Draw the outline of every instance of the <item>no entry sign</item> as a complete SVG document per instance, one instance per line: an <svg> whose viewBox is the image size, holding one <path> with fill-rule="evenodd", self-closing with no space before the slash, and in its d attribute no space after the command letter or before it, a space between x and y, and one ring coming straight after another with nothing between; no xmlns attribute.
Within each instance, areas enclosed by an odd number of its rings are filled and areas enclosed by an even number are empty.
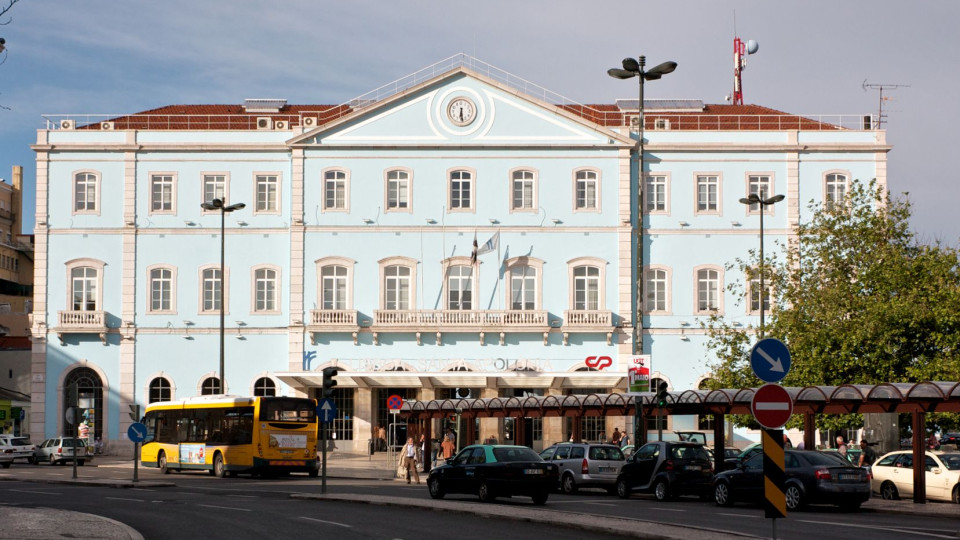
<svg viewBox="0 0 960 540"><path fill-rule="evenodd" d="M769 429L777 429L783 426L789 419L793 411L793 400L785 389L781 385L771 383L761 386L755 393L751 405L751 410L758 423L762 426Z"/></svg>

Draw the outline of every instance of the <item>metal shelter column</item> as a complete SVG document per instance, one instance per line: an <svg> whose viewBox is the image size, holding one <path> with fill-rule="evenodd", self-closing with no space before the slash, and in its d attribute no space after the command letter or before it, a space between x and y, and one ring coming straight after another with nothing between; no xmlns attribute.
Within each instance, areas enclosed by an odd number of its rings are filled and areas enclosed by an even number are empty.
<svg viewBox="0 0 960 540"><path fill-rule="evenodd" d="M925 413L917 411L912 413L913 451L913 502L916 504L926 504L925 476L925 463L926 459L925 450Z"/></svg>
<svg viewBox="0 0 960 540"><path fill-rule="evenodd" d="M713 435L714 433L714 470L717 474L723 470L725 447L725 441L724 434L725 430L724 419L724 414L720 413L713 414L714 426Z"/></svg>
<svg viewBox="0 0 960 540"><path fill-rule="evenodd" d="M804 432L803 437L804 449L809 450L815 450L815 441L816 433L815 418L813 413L806 413L803 415L804 427Z"/></svg>

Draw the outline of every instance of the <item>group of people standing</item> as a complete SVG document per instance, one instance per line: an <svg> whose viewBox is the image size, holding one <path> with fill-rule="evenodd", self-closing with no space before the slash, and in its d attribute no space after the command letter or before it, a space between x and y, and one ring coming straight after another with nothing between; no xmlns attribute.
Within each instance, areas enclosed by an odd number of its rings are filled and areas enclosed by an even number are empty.
<svg viewBox="0 0 960 540"><path fill-rule="evenodd" d="M425 435L420 434L419 442L415 442L414 437L408 437L406 444L401 449L398 461L398 474L406 477L408 485L414 478L419 485L419 468L425 464L425 457L429 455ZM455 434L451 428L447 428L438 447L433 444L430 453L435 467L441 459L445 461L452 458L456 448Z"/></svg>

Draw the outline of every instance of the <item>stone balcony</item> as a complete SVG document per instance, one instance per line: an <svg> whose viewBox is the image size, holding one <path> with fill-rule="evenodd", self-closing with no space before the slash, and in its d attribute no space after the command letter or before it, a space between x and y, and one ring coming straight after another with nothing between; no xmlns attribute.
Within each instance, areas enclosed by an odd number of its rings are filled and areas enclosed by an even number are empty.
<svg viewBox="0 0 960 540"><path fill-rule="evenodd" d="M604 310L566 310L564 314L563 334L564 344L568 344L569 333L607 333L608 346L612 341L613 323L612 312Z"/></svg>
<svg viewBox="0 0 960 540"><path fill-rule="evenodd" d="M107 331L106 320L106 315L104 311L88 311L69 310L58 312L58 322L56 330L61 343L64 343L64 334L98 334L102 342L106 345L106 335Z"/></svg>
<svg viewBox="0 0 960 540"><path fill-rule="evenodd" d="M442 332L475 332L480 334L481 344L485 334L490 332L499 333L501 345L506 332L529 333L543 333L545 342L550 328L548 312L544 310L375 310L373 325L375 341L379 332L416 332L419 345L422 332L435 332L439 344Z"/></svg>

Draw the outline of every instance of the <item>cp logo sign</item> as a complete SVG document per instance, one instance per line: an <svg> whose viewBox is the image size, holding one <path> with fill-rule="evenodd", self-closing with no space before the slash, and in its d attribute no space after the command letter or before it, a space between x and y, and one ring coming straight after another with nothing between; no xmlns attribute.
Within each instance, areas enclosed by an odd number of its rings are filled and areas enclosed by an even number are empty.
<svg viewBox="0 0 960 540"><path fill-rule="evenodd" d="M597 370L601 370L612 365L612 361L611 357L607 356L590 356L585 359L585 363L588 367L592 368L596 368Z"/></svg>

